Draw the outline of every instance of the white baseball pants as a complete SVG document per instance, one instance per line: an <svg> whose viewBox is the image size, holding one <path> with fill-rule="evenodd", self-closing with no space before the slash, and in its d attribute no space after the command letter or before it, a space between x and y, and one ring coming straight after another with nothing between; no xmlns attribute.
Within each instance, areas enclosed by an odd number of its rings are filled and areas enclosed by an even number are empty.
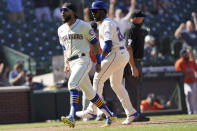
<svg viewBox="0 0 197 131"><path fill-rule="evenodd" d="M75 60L70 61L69 63L71 71L70 74L71 74L68 82L68 88L69 90L73 89L77 89L80 88L83 92L88 100L90 100L94 98L96 94L97 93L93 90L91 82L89 78L89 76L88 74L90 70L92 65L91 61L89 57L89 55L85 55L87 56L83 56Z"/></svg>
<svg viewBox="0 0 197 131"><path fill-rule="evenodd" d="M188 112L188 114L197 114L197 101L196 103L197 99L197 82L192 82L194 83L184 83L184 91L186 98L185 97L186 101L186 104Z"/></svg>
<svg viewBox="0 0 197 131"><path fill-rule="evenodd" d="M124 68L128 62L129 58L129 54L125 47L123 50L118 47L118 48L112 50L108 56L101 62L101 70L98 74L97 71L94 76L93 85L94 90L96 91L99 96L102 96L104 83L106 80L110 78L110 84L113 90L116 94L120 101L124 109L127 116L128 116L136 112L131 103L130 100L128 93L124 86L122 84L123 74ZM94 103L90 103L87 110L88 110L91 112L96 112L96 107L92 104Z"/></svg>

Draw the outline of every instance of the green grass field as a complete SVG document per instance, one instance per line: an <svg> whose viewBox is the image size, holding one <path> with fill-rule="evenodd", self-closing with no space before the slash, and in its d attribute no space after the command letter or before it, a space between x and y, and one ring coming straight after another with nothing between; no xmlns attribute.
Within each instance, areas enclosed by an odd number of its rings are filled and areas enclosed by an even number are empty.
<svg viewBox="0 0 197 131"><path fill-rule="evenodd" d="M98 122L93 120L86 122L81 121L77 121L76 126L77 127L72 129L72 130L87 131L197 131L197 115L165 115L161 116L150 116L151 121L143 123L144 122L135 122L130 125L126 126L122 126L120 123L125 119L123 118L119 118L117 122L116 122L114 126L107 128L102 128L98 127L98 125L100 125L105 122L104 121L100 121ZM0 126L0 130L3 131L13 131L17 130L24 131L37 130L37 129L45 131L65 131L72 128L68 128L61 122L46 122L44 123L35 123L15 124L1 124ZM83 128L78 128L78 126L80 126ZM47 128L50 127L50 130ZM97 124L97 128L96 127Z"/></svg>

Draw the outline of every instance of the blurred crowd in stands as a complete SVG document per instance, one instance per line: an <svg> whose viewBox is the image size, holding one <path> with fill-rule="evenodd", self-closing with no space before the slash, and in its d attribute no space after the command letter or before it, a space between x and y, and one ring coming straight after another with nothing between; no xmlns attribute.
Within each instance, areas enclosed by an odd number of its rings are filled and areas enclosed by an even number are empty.
<svg viewBox="0 0 197 131"><path fill-rule="evenodd" d="M36 90L43 89L45 86L44 87L43 83L35 82L33 82L33 75L30 71L26 71L23 67L24 66L24 62L21 60L19 60L14 64L13 69L6 68L4 63L2 60L0 63L0 86L28 86L31 88L29 89Z"/></svg>
<svg viewBox="0 0 197 131"><path fill-rule="evenodd" d="M133 9L142 9L146 14L146 16L143 28L148 31L148 36L146 37L145 50L146 55L143 60L143 66L154 66L173 65L175 60L179 58L179 51L183 48L188 48L184 45L192 46L195 58L196 56L195 44L188 44L190 41L188 36L194 32L195 32L196 28L195 16L196 16L195 0L188 1L174 0L137 0L132 3L132 0L125 0L121 1L113 0L103 0L108 3L109 9L108 16L114 19L118 24L122 33L123 34ZM44 70L45 65L51 65L52 56L61 54L61 47L57 44L58 40L56 31L58 26L61 24L61 16L59 10L62 3L67 0L33 0L29 1L17 0L2 0L0 6L1 11L0 12L1 24L2 28L0 29L1 45L4 45L31 56L35 58L36 61L40 61L37 65L38 68L42 68ZM89 20L93 20L91 14L88 10L90 4L89 0L81 0L83 1L72 0L78 7L78 16L86 21L87 21L86 17L82 17L89 15ZM180 23L179 32L176 31L176 29ZM182 35L180 35L180 31L187 32ZM185 22L189 20L191 22ZM191 30L187 28L193 28Z"/></svg>
<svg viewBox="0 0 197 131"><path fill-rule="evenodd" d="M52 21L50 20L55 19L59 21L61 20L61 16L59 10L60 9L59 7L62 3L64 1L60 0L33 0L31 1L34 6L35 11L34 9L35 16L38 21ZM19 21L25 21L25 15L23 7L23 2L22 0L18 0L12 1L14 0L7 0L8 18L8 20L12 22Z"/></svg>

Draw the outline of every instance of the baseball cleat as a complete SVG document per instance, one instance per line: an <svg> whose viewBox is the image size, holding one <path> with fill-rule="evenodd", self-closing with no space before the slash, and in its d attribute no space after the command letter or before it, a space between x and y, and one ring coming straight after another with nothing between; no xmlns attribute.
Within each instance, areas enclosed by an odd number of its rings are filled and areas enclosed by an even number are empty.
<svg viewBox="0 0 197 131"><path fill-rule="evenodd" d="M122 122L123 125L127 125L134 121L138 114L138 112L135 112L135 113L127 117L125 121Z"/></svg>
<svg viewBox="0 0 197 131"><path fill-rule="evenodd" d="M106 120L105 125L101 126L102 127L108 127L113 123L111 122L115 122L117 119L118 118L114 115L110 117L107 117Z"/></svg>
<svg viewBox="0 0 197 131"><path fill-rule="evenodd" d="M98 114L95 120L97 121L101 121L105 118L105 114L103 112L102 114Z"/></svg>
<svg viewBox="0 0 197 131"><path fill-rule="evenodd" d="M76 116L81 118L84 119L86 118L89 119L93 118L94 119L98 116L94 114L89 112L90 111L85 110L87 111L80 111L76 112Z"/></svg>
<svg viewBox="0 0 197 131"><path fill-rule="evenodd" d="M62 116L61 119L61 121L65 122L63 123L69 126L70 127L74 128L75 126L75 121L73 117L71 116L66 116L68 117Z"/></svg>

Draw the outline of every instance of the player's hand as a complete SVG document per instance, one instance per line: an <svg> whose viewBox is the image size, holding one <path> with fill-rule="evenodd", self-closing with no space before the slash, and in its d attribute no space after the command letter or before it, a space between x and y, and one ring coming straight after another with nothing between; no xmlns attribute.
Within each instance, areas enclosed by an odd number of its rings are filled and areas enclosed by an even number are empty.
<svg viewBox="0 0 197 131"><path fill-rule="evenodd" d="M131 0L131 4L133 4L133 6L136 2L136 0Z"/></svg>
<svg viewBox="0 0 197 131"><path fill-rule="evenodd" d="M96 66L96 72L99 73L101 69L101 64L96 64L95 68Z"/></svg>
<svg viewBox="0 0 197 131"><path fill-rule="evenodd" d="M25 72L23 71L21 71L18 76L20 78L21 78L25 76Z"/></svg>
<svg viewBox="0 0 197 131"><path fill-rule="evenodd" d="M134 77L138 77L139 75L138 69L134 66L135 67L131 67L132 75Z"/></svg>
<svg viewBox="0 0 197 131"><path fill-rule="evenodd" d="M185 28L185 23L181 23L180 27L183 28Z"/></svg>
<svg viewBox="0 0 197 131"><path fill-rule="evenodd" d="M115 4L116 2L116 0L110 0L110 4Z"/></svg>
<svg viewBox="0 0 197 131"><path fill-rule="evenodd" d="M64 72L67 74L71 73L70 72L70 66L66 64L64 68Z"/></svg>
<svg viewBox="0 0 197 131"><path fill-rule="evenodd" d="M85 13L89 13L89 8L84 8L83 12Z"/></svg>
<svg viewBox="0 0 197 131"><path fill-rule="evenodd" d="M196 16L195 12L192 12L191 16L192 14L192 17L196 17Z"/></svg>
<svg viewBox="0 0 197 131"><path fill-rule="evenodd" d="M168 101L166 105L169 107L170 105L171 107L171 101Z"/></svg>

